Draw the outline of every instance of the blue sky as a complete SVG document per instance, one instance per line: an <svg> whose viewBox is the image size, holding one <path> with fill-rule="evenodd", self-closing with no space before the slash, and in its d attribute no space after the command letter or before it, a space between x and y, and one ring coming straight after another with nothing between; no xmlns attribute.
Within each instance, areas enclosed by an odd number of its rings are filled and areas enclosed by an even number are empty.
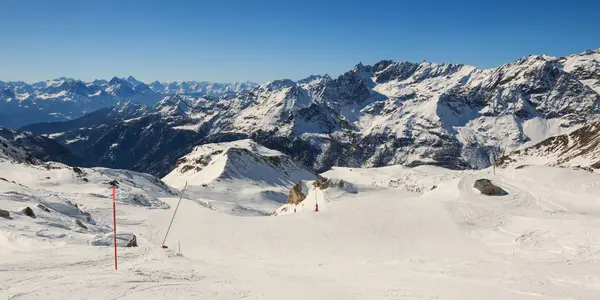
<svg viewBox="0 0 600 300"><path fill-rule="evenodd" d="M28 82L65 76L88 80L131 75L145 81L159 80L252 81L262 82L280 78L300 79L312 74L328 74L336 76L350 69L359 62L371 64L383 59L463 63L485 68L494 67L530 54L566 55L600 47L600 1L501 1L407 1L350 0L344 1L227 1L118 1L104 0L56 1L0 0L0 81L23 80Z"/></svg>

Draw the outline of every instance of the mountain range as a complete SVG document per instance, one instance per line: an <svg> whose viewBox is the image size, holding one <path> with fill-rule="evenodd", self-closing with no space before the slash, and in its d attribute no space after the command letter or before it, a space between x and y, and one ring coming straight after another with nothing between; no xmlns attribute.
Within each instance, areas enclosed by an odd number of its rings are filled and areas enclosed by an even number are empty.
<svg viewBox="0 0 600 300"><path fill-rule="evenodd" d="M217 83L186 81L182 82L154 82L148 85L130 76L126 78L113 77L110 81L104 80L96 80L89 82L63 77L56 79L29 84L24 82L0 82L0 126L15 128L21 127L32 123L73 120L100 109L106 108L122 101L131 101L151 106L161 99L164 95L173 94L185 94L216 97L245 90L256 85L250 82L240 83Z"/></svg>
<svg viewBox="0 0 600 300"><path fill-rule="evenodd" d="M277 80L258 85L233 85L241 90L227 91L217 97L203 93L179 93L174 89L134 85L133 78L94 82L94 86L104 87L99 95L129 95L127 87L159 96L156 101L138 101L142 105L113 119L107 114L115 108L102 111L104 117L81 123L87 126L50 124L27 126L27 130L45 134L65 145L92 165L130 169L165 176L175 167L175 162L198 145L248 139L292 157L316 172L322 172L334 166L361 167L375 167L398 164L409 166L429 164L455 169L484 168L499 158L500 154L536 144L552 136L569 133L600 117L600 49L558 58L546 55L531 55L493 69L483 69L459 64L423 62L418 63L384 60L372 65L358 65L336 78L325 75L315 75L299 81ZM168 90L177 94L167 95L156 92Z"/></svg>

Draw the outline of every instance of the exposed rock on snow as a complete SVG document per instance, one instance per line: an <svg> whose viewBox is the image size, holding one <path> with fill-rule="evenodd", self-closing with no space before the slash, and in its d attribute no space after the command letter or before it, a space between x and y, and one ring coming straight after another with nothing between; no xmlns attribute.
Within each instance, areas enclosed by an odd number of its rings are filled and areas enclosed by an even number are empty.
<svg viewBox="0 0 600 300"><path fill-rule="evenodd" d="M87 226L84 225L80 220L76 220L75 223L80 227L85 230L89 229L87 227Z"/></svg>
<svg viewBox="0 0 600 300"><path fill-rule="evenodd" d="M288 202L287 202L269 215L275 216L290 213L294 213L307 210L307 206L314 210L314 206L317 202L322 209L323 207L322 203L337 199L342 198L346 195L351 194L357 194L358 190L354 185L341 179L327 178L320 177L319 179L310 181L302 181L295 185L289 192ZM307 199L310 199L315 202L308 204L302 203Z"/></svg>
<svg viewBox="0 0 600 300"><path fill-rule="evenodd" d="M21 210L21 212L27 216L31 217L32 218L36 218L36 216L32 209L29 207L27 207Z"/></svg>
<svg viewBox="0 0 600 300"><path fill-rule="evenodd" d="M117 233L117 247L138 247L136 234L131 233ZM113 246L114 242L114 233L108 233L106 234L97 236L90 241L90 244L94 246Z"/></svg>
<svg viewBox="0 0 600 300"><path fill-rule="evenodd" d="M46 212L50 213L51 211L46 207L42 204L38 204L37 207Z"/></svg>
<svg viewBox="0 0 600 300"><path fill-rule="evenodd" d="M291 204L296 205L301 202L306 198L306 196L303 192L301 183L297 183L290 191L288 198L287 204Z"/></svg>
<svg viewBox="0 0 600 300"><path fill-rule="evenodd" d="M10 212L5 210L0 209L0 217L8 219L9 217L10 219Z"/></svg>

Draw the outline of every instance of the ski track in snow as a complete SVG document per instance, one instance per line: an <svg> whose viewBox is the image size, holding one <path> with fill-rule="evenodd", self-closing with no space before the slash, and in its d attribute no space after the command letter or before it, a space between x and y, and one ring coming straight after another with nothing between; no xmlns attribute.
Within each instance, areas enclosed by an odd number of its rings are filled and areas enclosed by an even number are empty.
<svg viewBox="0 0 600 300"><path fill-rule="evenodd" d="M597 174L581 171L543 167L497 170L494 176L490 170L462 172L433 168L388 167L380 169L336 169L328 173L354 184L360 193L327 200L319 214L308 210L275 217L234 215L210 207L220 202L200 189L186 195L193 198L183 200L166 243L170 249L161 249L160 245L178 199L174 196L160 198L170 205L170 209L152 209L136 205L118 205L119 229L136 233L140 248L119 248L119 271L113 271L112 247L92 247L80 236L94 236L59 228L50 230L49 235L63 233L73 236L68 238L36 237L26 232L45 226L16 215L14 220L0 219L0 299L529 299L600 299L600 276L597 271L600 260L600 222ZM112 224L110 198L94 200L79 188L77 195L99 224ZM508 195L490 197L481 195L472 187L475 179L488 178L508 191ZM3 190L1 195L20 201L17 191ZM25 185L36 185L19 174ZM50 186L38 184L40 193ZM181 255L177 254L177 241L181 242ZM64 191L63 198L72 193Z"/></svg>

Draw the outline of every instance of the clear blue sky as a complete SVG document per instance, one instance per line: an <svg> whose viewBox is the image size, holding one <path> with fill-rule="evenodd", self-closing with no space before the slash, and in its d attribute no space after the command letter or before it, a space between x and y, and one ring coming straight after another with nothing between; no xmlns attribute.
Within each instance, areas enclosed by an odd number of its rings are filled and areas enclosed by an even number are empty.
<svg viewBox="0 0 600 300"><path fill-rule="evenodd" d="M384 1L374 0L316 1L312 0L294 1L227 1L164 1L100 0L56 1L0 0L0 81L23 80L28 82L65 76L87 80L131 75L144 81L161 80L252 81L262 82L280 78L300 79L312 74L328 74L336 76L350 69L359 62L371 64L383 59L463 63L485 68L494 67L530 54L566 55L600 47L600 1L485 1Z"/></svg>

